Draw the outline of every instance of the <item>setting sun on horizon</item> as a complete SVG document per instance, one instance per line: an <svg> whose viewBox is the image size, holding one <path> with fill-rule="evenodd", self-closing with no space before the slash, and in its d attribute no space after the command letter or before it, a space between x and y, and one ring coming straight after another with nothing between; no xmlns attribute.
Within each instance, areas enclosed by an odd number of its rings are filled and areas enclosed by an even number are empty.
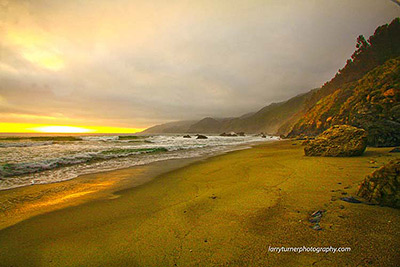
<svg viewBox="0 0 400 267"><path fill-rule="evenodd" d="M93 132L93 130L88 129L80 127L68 126L45 126L41 127L33 128L32 130L39 132L46 133L84 133Z"/></svg>
<svg viewBox="0 0 400 267"><path fill-rule="evenodd" d="M119 127L97 126L82 126L60 125L44 125L38 124L16 123L0 123L0 133L136 133L141 131L145 129L139 128L129 128Z"/></svg>

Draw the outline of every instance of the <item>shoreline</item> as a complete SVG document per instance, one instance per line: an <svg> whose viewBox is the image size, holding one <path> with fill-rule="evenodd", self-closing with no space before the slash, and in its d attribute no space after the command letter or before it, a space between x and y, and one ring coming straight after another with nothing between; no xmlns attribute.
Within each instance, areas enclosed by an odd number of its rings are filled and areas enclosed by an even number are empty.
<svg viewBox="0 0 400 267"><path fill-rule="evenodd" d="M136 163L135 165L121 166L117 168L109 168L101 170L93 170L90 172L79 174L74 174L77 175L68 178L64 178L60 180L55 180L40 182L35 182L37 179L37 177L31 177L26 180L30 180L29 183L21 184L13 184L7 187L0 188L0 192L4 191L17 189L17 188L49 184L66 182L77 178L83 176L121 170L152 164L158 162L172 160L183 160L199 158L206 158L238 150L247 149L252 147L258 145L269 142L277 141L281 139L272 139L276 136L270 136L271 139L266 140L250 141L246 143L233 144L229 144L215 147L222 147L222 150L210 151L205 151L200 148L178 149L178 151L184 151L182 152L193 151L200 151L199 155L191 155L189 156L181 155L181 157L174 157L158 158L152 161L147 162L143 163ZM11 176L7 176L2 178L4 180L12 179L32 175L42 175L47 172L60 170L60 169L76 165L80 165L78 164L65 165L61 167L58 167L30 173L24 173L20 175ZM106 162L111 159L104 159L102 160L98 160L98 162ZM165 151L166 155L167 154L175 151L174 150L170 151ZM124 158L128 158L132 157L132 155L121 157ZM209 147L212 148L213 146Z"/></svg>
<svg viewBox="0 0 400 267"><path fill-rule="evenodd" d="M124 168L81 175L71 179L55 182L22 186L0 190L0 212L0 230L27 219L31 217L60 209L78 205L91 201L117 198L119 191L129 190L155 179L159 176L206 159L233 152L247 149L270 142L274 142L279 140L271 140L269 141L243 144L231 147L229 150L188 158L171 159L155 161L151 163Z"/></svg>
<svg viewBox="0 0 400 267"><path fill-rule="evenodd" d="M400 243L400 211L392 208L350 203L339 200L341 196L355 195L359 183L372 171L398 155L388 154L388 148L368 148L363 156L350 158L333 158L305 157L299 141L288 140L258 145L249 149L241 150L212 157L160 175L146 183L130 189L119 190L117 198L106 198L60 209L30 218L0 231L0 261L7 265L21 266L28 263L33 266L53 265L62 266L88 265L93 266L105 265L112 266L128 265L139 266L263 266L267 265L278 266L347 266L368 265L395 266L400 258L398 250ZM319 253L273 253L268 251L269 246L316 246L351 247L351 252L331 254ZM308 220L311 213L321 209L326 210L321 221L322 231L313 230Z"/></svg>

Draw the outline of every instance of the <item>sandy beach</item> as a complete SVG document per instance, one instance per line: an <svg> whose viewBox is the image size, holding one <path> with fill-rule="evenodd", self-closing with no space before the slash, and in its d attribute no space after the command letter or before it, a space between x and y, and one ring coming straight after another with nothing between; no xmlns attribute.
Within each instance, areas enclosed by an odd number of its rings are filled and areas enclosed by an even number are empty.
<svg viewBox="0 0 400 267"><path fill-rule="evenodd" d="M1 217L0 244L0 265L5 266L284 266L396 266L400 260L400 211L392 208L344 202L340 197L356 195L359 183L376 168L396 157L399 153L387 153L391 148L368 148L362 157L339 158L305 157L300 142L287 140L259 145L249 149L237 151L195 162L161 163L157 165L96 174L56 184L38 185L0 192L0 202L4 211ZM269 247L294 247L351 247L351 252L335 253L288 252L284 253L270 252ZM309 215L318 210L325 210L320 224L323 230L312 230Z"/></svg>

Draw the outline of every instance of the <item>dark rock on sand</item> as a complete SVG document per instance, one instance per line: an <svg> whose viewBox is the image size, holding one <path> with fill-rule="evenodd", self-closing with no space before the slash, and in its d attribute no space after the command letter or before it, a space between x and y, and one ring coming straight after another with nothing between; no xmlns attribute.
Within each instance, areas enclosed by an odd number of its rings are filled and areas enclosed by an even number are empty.
<svg viewBox="0 0 400 267"><path fill-rule="evenodd" d="M399 158L392 161L375 171L371 174L367 176L361 185L359 190L358 195L373 203L377 204L396 208L400 208L400 158Z"/></svg>
<svg viewBox="0 0 400 267"><path fill-rule="evenodd" d="M225 133L220 134L220 136L229 137L234 137L239 136L237 134L233 132L227 133L223 132Z"/></svg>
<svg viewBox="0 0 400 267"><path fill-rule="evenodd" d="M184 135L183 138L191 138L191 136L189 135Z"/></svg>
<svg viewBox="0 0 400 267"><path fill-rule="evenodd" d="M362 155L366 148L367 144L367 135L365 130L350 126L346 125L337 125L332 127L325 131L314 140L307 143L304 150L306 156L315 156L338 157L342 157L357 156Z"/></svg>
<svg viewBox="0 0 400 267"><path fill-rule="evenodd" d="M393 149L388 152L390 153L400 153L400 147L395 147L397 148L393 148Z"/></svg>
<svg viewBox="0 0 400 267"><path fill-rule="evenodd" d="M322 230L321 226L319 224L322 218L324 211L322 210L318 210L316 211L310 215L309 222L315 224L310 227L314 230Z"/></svg>
<svg viewBox="0 0 400 267"><path fill-rule="evenodd" d="M195 139L208 139L208 137L204 135L197 135L197 138Z"/></svg>
<svg viewBox="0 0 400 267"><path fill-rule="evenodd" d="M313 230L319 230L317 231L322 230L322 227L318 224L320 223L316 223L315 225L311 227Z"/></svg>
<svg viewBox="0 0 400 267"><path fill-rule="evenodd" d="M347 202L357 204L358 204L363 202L351 196L349 197L344 197L340 198L341 200Z"/></svg>

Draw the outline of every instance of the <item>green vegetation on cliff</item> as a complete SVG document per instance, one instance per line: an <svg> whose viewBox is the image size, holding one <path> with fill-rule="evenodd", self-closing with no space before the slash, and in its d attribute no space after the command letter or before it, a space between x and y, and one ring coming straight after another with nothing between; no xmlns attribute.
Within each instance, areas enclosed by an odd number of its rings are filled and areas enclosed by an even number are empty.
<svg viewBox="0 0 400 267"><path fill-rule="evenodd" d="M375 68L358 81L349 83L317 102L296 124L293 128L289 136L304 135L317 135L333 125L347 124L365 129L368 133L368 144L374 146L394 146L400 144L400 57L398 58L389 60L383 65Z"/></svg>
<svg viewBox="0 0 400 267"><path fill-rule="evenodd" d="M206 118L197 122L183 124L184 127L178 127L179 132L216 133L235 131L235 132L280 134L292 137L300 135L318 135L333 125L340 124L348 124L368 130L368 144L374 146L389 146L400 145L399 65L400 57L400 18L396 18L390 23L378 27L373 35L366 40L361 34L357 39L356 50L351 57L330 81L325 83L321 88L312 90L305 94L299 95L283 102L270 104L257 112L237 118L220 119ZM178 132L176 128L167 124L148 129L144 132L148 133L163 130L163 132Z"/></svg>
<svg viewBox="0 0 400 267"><path fill-rule="evenodd" d="M362 36L358 36L356 50L347 62L345 67L338 72L336 76L313 94L306 105L307 110L293 127L288 136L309 135L317 135L333 125L348 124L365 129L368 133L368 144L372 146L395 146L400 144L400 107L399 103L400 81L400 19L396 18L389 24L378 27L373 35L367 40Z"/></svg>

